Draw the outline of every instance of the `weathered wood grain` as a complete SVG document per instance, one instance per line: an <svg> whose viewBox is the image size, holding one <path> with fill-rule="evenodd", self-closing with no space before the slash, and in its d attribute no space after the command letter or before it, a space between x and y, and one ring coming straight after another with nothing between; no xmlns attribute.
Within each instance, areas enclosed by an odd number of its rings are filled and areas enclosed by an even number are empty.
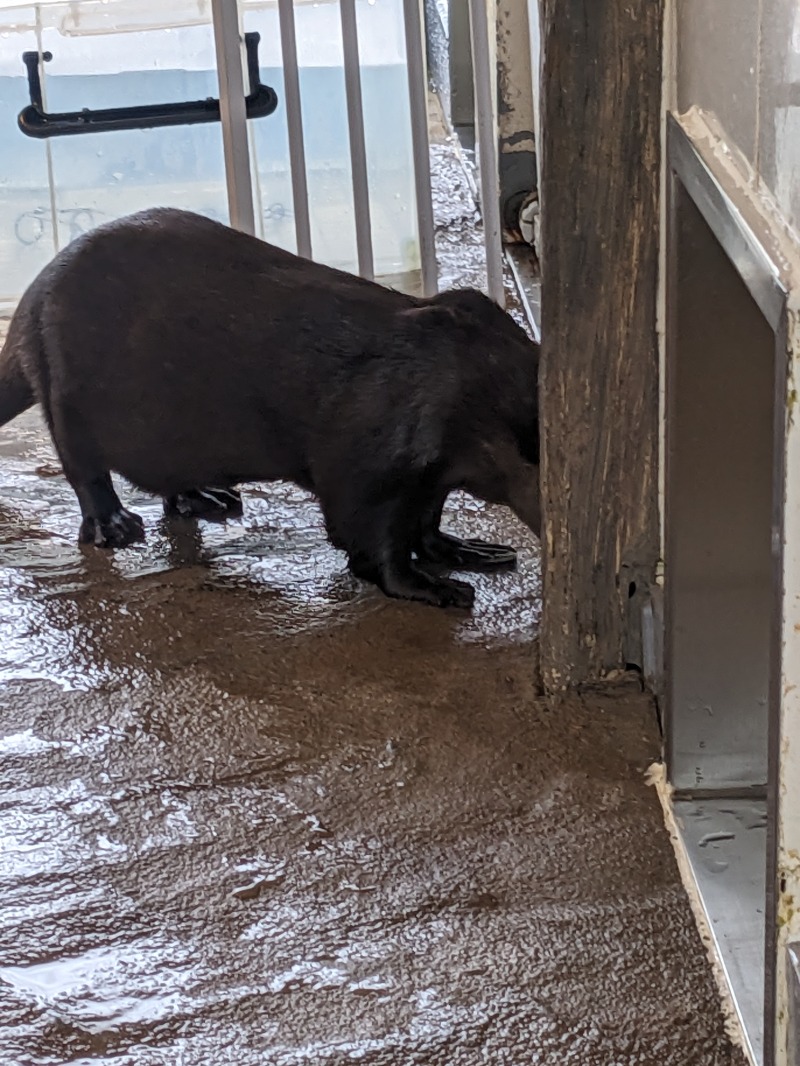
<svg viewBox="0 0 800 1066"><path fill-rule="evenodd" d="M625 606L630 584L626 563L651 572L658 557L657 469L658 451L658 355L656 317L659 231L658 217L663 0L543 0L542 248L543 256L541 400L543 448L542 481L544 509L544 600L541 659L544 688L555 693L624 666Z"/></svg>

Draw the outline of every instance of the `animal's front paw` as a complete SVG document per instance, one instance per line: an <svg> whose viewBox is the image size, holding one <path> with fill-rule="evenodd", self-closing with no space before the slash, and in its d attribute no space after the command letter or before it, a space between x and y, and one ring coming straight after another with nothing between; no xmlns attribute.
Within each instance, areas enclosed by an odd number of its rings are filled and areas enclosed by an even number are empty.
<svg viewBox="0 0 800 1066"><path fill-rule="evenodd" d="M473 607L475 598L475 591L473 586L465 582L457 581L453 579L441 579L432 583L430 590L434 596L436 605L443 608L452 607L469 610Z"/></svg>
<svg viewBox="0 0 800 1066"><path fill-rule="evenodd" d="M144 522L141 517L121 507L120 509L102 520L89 516L83 518L79 534L79 544L88 544L107 549L122 548L145 540Z"/></svg>
<svg viewBox="0 0 800 1066"><path fill-rule="evenodd" d="M445 577L433 577L412 566L408 571L387 571L370 578L375 581L387 596L415 601L442 608L455 607L461 609L469 609L474 605L475 589L468 583Z"/></svg>

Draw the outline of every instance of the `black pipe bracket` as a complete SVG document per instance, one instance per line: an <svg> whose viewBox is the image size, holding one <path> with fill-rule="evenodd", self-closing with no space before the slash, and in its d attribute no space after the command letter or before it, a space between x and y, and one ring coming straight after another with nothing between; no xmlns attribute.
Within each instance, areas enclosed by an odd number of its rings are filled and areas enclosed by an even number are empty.
<svg viewBox="0 0 800 1066"><path fill-rule="evenodd" d="M40 53L31 51L23 53L22 60L27 70L30 104L21 111L18 117L18 125L23 134L36 139L110 131L131 130L201 124L221 121L220 101L210 97L204 100L99 109L83 109L79 111L48 114L44 108L39 69ZM274 89L261 83L258 54L260 33L253 32L245 34L249 92L245 99L247 118L262 118L274 113L278 105L278 97ZM43 52L40 59L45 63L52 60L52 52Z"/></svg>

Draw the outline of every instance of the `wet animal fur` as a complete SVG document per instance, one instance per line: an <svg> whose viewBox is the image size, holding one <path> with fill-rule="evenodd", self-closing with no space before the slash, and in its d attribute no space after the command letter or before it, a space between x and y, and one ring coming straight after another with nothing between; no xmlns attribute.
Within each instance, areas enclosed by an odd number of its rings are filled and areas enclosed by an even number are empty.
<svg viewBox="0 0 800 1066"><path fill-rule="evenodd" d="M319 497L331 542L347 552L353 571L389 593L443 605L471 603L471 586L426 573L418 562L458 563L460 558L437 533L442 506L449 491L462 487L482 498L512 506L525 522L539 532L537 386L538 348L512 320L481 293L467 289L420 300L306 260L190 212L157 208L104 225L70 243L34 280L17 307L0 360L0 426L40 402L65 472L82 506L81 540L112 548L142 538L142 521L123 508L110 482L114 471L142 489L169 499L207 486L230 487L249 481L291 480Z"/></svg>

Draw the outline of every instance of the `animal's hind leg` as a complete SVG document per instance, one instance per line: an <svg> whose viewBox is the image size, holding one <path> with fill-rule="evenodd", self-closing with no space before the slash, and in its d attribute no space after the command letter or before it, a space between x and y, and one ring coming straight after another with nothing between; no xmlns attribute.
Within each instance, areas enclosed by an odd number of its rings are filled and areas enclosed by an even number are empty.
<svg viewBox="0 0 800 1066"><path fill-rule="evenodd" d="M186 491L164 499L164 512L169 517L192 518L200 518L210 521L223 521L229 518L241 516L243 512L241 492L232 488L206 487Z"/></svg>
<svg viewBox="0 0 800 1066"><path fill-rule="evenodd" d="M418 561L451 568L476 571L514 568L517 561L517 551L512 547L495 544L475 539L464 539L445 533L439 529L444 501L443 497L423 513L415 549Z"/></svg>
<svg viewBox="0 0 800 1066"><path fill-rule="evenodd" d="M90 544L103 548L120 548L144 540L144 524L142 518L124 508L113 486L109 471L104 469L90 440L78 422L63 411L47 412L53 438L66 476L77 496L82 514L82 521L79 533L79 544Z"/></svg>
<svg viewBox="0 0 800 1066"><path fill-rule="evenodd" d="M144 524L142 518L124 508L114 489L109 472L90 478L77 480L69 473L65 463L65 472L78 498L83 516L79 534L79 543L90 544L103 548L122 548L145 539Z"/></svg>

